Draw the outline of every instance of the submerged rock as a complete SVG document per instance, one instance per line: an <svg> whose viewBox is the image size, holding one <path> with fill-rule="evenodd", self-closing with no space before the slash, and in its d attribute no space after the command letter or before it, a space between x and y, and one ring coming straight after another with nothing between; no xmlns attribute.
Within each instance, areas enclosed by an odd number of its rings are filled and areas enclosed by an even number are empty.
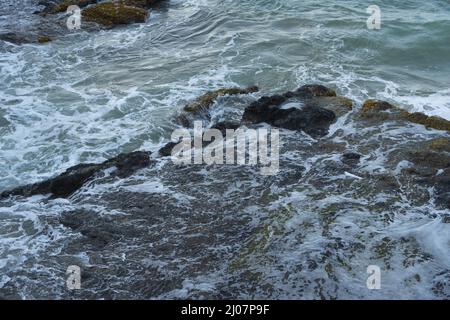
<svg viewBox="0 0 450 320"><path fill-rule="evenodd" d="M441 206L446 207L444 208L450 209L450 165L448 168L444 169L441 173L436 176L435 175L432 179L433 186L435 187L436 197L436 203Z"/></svg>
<svg viewBox="0 0 450 320"><path fill-rule="evenodd" d="M37 35L30 34L12 33L6 33L4 34L0 34L0 40L1 40L18 45L34 43L44 44L52 41L52 40L49 36Z"/></svg>
<svg viewBox="0 0 450 320"><path fill-rule="evenodd" d="M75 231L80 233L83 237L80 241L79 246L85 249L96 251L102 249L109 244L117 241L130 231L132 227L126 228L123 226L118 226L111 217L99 217L94 213L84 210L76 210L74 211L65 212L59 219L62 225Z"/></svg>
<svg viewBox="0 0 450 320"><path fill-rule="evenodd" d="M357 153L350 152L342 155L342 162L346 164L351 165L357 164L360 160L361 159L361 155Z"/></svg>
<svg viewBox="0 0 450 320"><path fill-rule="evenodd" d="M192 113L198 113L207 110L210 106L214 104L215 100L219 97L229 95L233 95L246 94L253 93L259 91L259 88L255 86L252 86L247 88L241 89L243 88L224 88L209 92L199 97L184 107L184 111Z"/></svg>
<svg viewBox="0 0 450 320"><path fill-rule="evenodd" d="M19 33L7 32L9 33L6 33L0 34L0 40L11 43L19 45L34 42L34 39L28 35Z"/></svg>
<svg viewBox="0 0 450 320"><path fill-rule="evenodd" d="M440 152L449 152L450 154L450 138L446 137L440 137L442 138L437 138L432 140L428 142L428 147L432 150Z"/></svg>
<svg viewBox="0 0 450 320"><path fill-rule="evenodd" d="M0 194L0 198L12 196L24 196L43 195L50 194L56 197L60 197L64 198L69 196L82 187L84 184L103 170L115 167L117 169L110 175L122 178L128 177L140 169L146 167L150 164L150 152L138 151L126 154L123 154L99 164L80 164L70 168L60 175L54 178L35 184L19 187L10 191L6 191Z"/></svg>
<svg viewBox="0 0 450 320"><path fill-rule="evenodd" d="M102 25L109 27L120 25L136 23L141 23L145 22L148 16L148 11L142 8L130 6L119 3L106 2L102 3L88 7L82 11L82 16L86 21L95 22Z"/></svg>
<svg viewBox="0 0 450 320"><path fill-rule="evenodd" d="M38 42L42 44L47 43L52 41L50 37L46 36L39 36L38 38Z"/></svg>

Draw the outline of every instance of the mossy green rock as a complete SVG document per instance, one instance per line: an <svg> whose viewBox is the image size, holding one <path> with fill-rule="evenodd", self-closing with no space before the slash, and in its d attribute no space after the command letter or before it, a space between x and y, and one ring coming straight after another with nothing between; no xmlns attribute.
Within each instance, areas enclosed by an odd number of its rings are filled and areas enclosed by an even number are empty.
<svg viewBox="0 0 450 320"><path fill-rule="evenodd" d="M51 42L51 38L47 36L39 36L38 39L38 43L43 44L50 42Z"/></svg>
<svg viewBox="0 0 450 320"><path fill-rule="evenodd" d="M198 113L207 110L210 106L214 104L215 100L219 97L229 95L247 94L259 91L259 89L255 86L243 89L241 88L224 88L209 92L199 97L184 107L184 111L192 113Z"/></svg>
<svg viewBox="0 0 450 320"><path fill-rule="evenodd" d="M361 109L360 114L363 118L375 118L379 120L404 120L409 122L418 124L423 125L428 128L447 131L450 132L450 121L436 116L429 116L419 112L411 113L387 102L379 100L370 99L370 100L365 101ZM391 115L385 111L392 111Z"/></svg>
<svg viewBox="0 0 450 320"><path fill-rule="evenodd" d="M361 112L374 112L385 111L391 109L395 109L396 107L387 102L379 100L372 99L368 99L370 100L365 101L361 109Z"/></svg>
<svg viewBox="0 0 450 320"><path fill-rule="evenodd" d="M111 27L117 25L129 24L136 23L141 23L146 21L148 14L147 10L141 8L124 5L120 3L115 3L108 2L104 3L101 3L87 8L82 11L82 15L85 20L98 23L106 26Z"/></svg>
<svg viewBox="0 0 450 320"><path fill-rule="evenodd" d="M419 124L423 125L428 128L434 128L432 129L442 130L450 132L450 121L447 120L436 116L428 116L422 113L410 113L406 111L402 111L401 114L401 118L402 118L410 122Z"/></svg>

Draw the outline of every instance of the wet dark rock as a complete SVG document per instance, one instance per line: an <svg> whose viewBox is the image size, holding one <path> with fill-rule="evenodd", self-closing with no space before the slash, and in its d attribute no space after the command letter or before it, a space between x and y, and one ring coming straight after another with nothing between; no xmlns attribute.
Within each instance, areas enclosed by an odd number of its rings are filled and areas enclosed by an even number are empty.
<svg viewBox="0 0 450 320"><path fill-rule="evenodd" d="M246 94L253 93L259 91L259 88L255 86L253 86L246 88L224 88L209 92L199 97L184 107L184 112L197 113L208 110L210 106L214 104L215 100L219 97L229 95L233 95Z"/></svg>
<svg viewBox="0 0 450 320"><path fill-rule="evenodd" d="M408 176L414 178L414 183L423 186L433 187L436 196L435 200L437 205L450 209L450 155L446 152L438 152L434 150L441 150L442 145L440 143L445 140L435 139L434 140L416 143L414 146L404 146L392 152L389 156L390 161L398 162L404 159L413 164L411 167L403 169L402 172Z"/></svg>
<svg viewBox="0 0 450 320"><path fill-rule="evenodd" d="M210 129L215 129L219 130L224 138L226 135L226 131L227 129L231 129L235 130L239 128L240 127L240 123L234 122L224 121L216 124L211 127ZM160 156L165 157L171 156L173 148L180 142L176 142L170 141L172 142L169 142L165 145L158 151ZM203 147L204 147L210 144L210 142L203 142Z"/></svg>
<svg viewBox="0 0 450 320"><path fill-rule="evenodd" d="M143 8L148 9L153 7L163 1L164 0L116 0L116 2L120 2L125 4L125 5Z"/></svg>
<svg viewBox="0 0 450 320"><path fill-rule="evenodd" d="M294 92L289 92L282 95L276 95L268 97L263 97L246 108L242 119L244 123L260 123L264 122L272 125L276 127L292 130L301 130L314 137L318 137L326 135L331 124L335 121L336 117L334 112L324 108L308 103L307 99L303 104L300 100L298 103L298 107L282 108L282 104L293 101L292 98L307 98L316 97L322 95L330 95L334 93L321 86L305 86Z"/></svg>
<svg viewBox="0 0 450 320"><path fill-rule="evenodd" d="M218 129L222 134L224 137L226 134L226 130L229 129L233 130L237 130L241 125L240 123L227 121L223 121L215 124L210 128L213 129Z"/></svg>
<svg viewBox="0 0 450 320"><path fill-rule="evenodd" d="M22 45L24 44L35 43L44 44L52 41L52 40L49 36L32 34L31 33L23 34L19 32L20 33L8 33L0 34L0 40L1 40L18 45Z"/></svg>
<svg viewBox="0 0 450 320"><path fill-rule="evenodd" d="M304 98L323 97L333 97L337 96L335 91L324 86L322 85L312 84L310 85L305 85L296 90L295 92L286 94L289 96L292 95L296 97Z"/></svg>
<svg viewBox="0 0 450 320"><path fill-rule="evenodd" d="M50 37L46 36L39 36L38 38L38 42L42 44L47 43L52 41Z"/></svg>
<svg viewBox="0 0 450 320"><path fill-rule="evenodd" d="M352 111L353 107L353 101L345 97L337 96L322 96L320 97L316 97L308 100L308 105L325 108L326 109L334 112L338 118Z"/></svg>
<svg viewBox="0 0 450 320"><path fill-rule="evenodd" d="M357 153L346 153L342 155L342 161L347 164L356 164L360 161L361 155Z"/></svg>
<svg viewBox="0 0 450 320"><path fill-rule="evenodd" d="M174 122L177 124L183 126L181 127L189 128L193 126L192 120L191 117L187 116L189 115L185 113L180 113L174 117Z"/></svg>
<svg viewBox="0 0 450 320"><path fill-rule="evenodd" d="M25 197L42 194L43 195L50 194L56 197L68 197L83 186L86 182L93 178L104 170L115 167L116 169L111 175L121 178L128 177L140 169L150 165L150 153L141 151L126 154L122 154L112 159L106 161L100 164L80 164L70 168L60 175L54 178L35 184L19 187L10 191L6 191L0 194L0 198L11 196L25 196Z"/></svg>
<svg viewBox="0 0 450 320"><path fill-rule="evenodd" d="M437 193L436 200L437 204L438 204L447 208L450 209L450 167L449 167L442 172L436 176L432 178L432 183L434 184L436 195Z"/></svg>
<svg viewBox="0 0 450 320"><path fill-rule="evenodd" d="M104 168L101 169L116 167L117 169L113 174L121 178L125 178L132 175L138 170L146 167L150 165L150 153L145 151L138 151L130 153L121 154L114 158L107 161L100 165Z"/></svg>
<svg viewBox="0 0 450 320"><path fill-rule="evenodd" d="M28 35L17 33L7 32L9 33L6 33L0 34L0 40L19 45L33 42L33 39Z"/></svg>
<svg viewBox="0 0 450 320"><path fill-rule="evenodd" d="M166 157L171 156L173 148L179 143L177 142L172 142L172 141L168 143L159 150L159 155L163 157Z"/></svg>
<svg viewBox="0 0 450 320"><path fill-rule="evenodd" d="M407 159L413 163L417 166L428 168L438 169L442 169L446 168L450 166L450 156L435 152L427 150L420 150L416 151L407 151L405 154Z"/></svg>
<svg viewBox="0 0 450 320"><path fill-rule="evenodd" d="M78 244L86 249L87 246L92 250L98 250L103 248L109 244L120 239L125 236L129 230L123 226L118 226L111 217L100 217L97 213L84 210L74 210L76 211L65 212L60 218L60 223L66 227L80 233L84 237Z"/></svg>

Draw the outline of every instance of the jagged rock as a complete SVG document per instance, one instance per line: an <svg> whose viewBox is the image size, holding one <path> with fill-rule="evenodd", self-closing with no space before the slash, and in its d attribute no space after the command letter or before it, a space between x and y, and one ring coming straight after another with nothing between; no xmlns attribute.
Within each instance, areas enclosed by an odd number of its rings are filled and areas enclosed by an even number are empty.
<svg viewBox="0 0 450 320"><path fill-rule="evenodd" d="M318 97L335 97L337 96L335 91L326 87L322 85L314 84L310 84L312 85L305 85L299 88L294 92L290 92L286 94L288 97L292 96L299 97L304 99Z"/></svg>
<svg viewBox="0 0 450 320"><path fill-rule="evenodd" d="M247 94L252 93L259 91L258 87L253 86L244 89L240 88L224 88L209 92L199 97L184 107L184 111L192 113L198 113L207 110L212 105L213 105L215 100L219 97L229 95Z"/></svg>
<svg viewBox="0 0 450 320"><path fill-rule="evenodd" d="M375 112L388 110L392 109L396 109L396 107L389 103L384 101L372 99L369 99L363 103L363 105L361 109L361 112Z"/></svg>
<svg viewBox="0 0 450 320"><path fill-rule="evenodd" d="M402 120L423 125L428 128L446 131L450 132L450 121L436 116L429 116L419 112L411 113L387 102L379 100L370 99L365 102L364 103L360 111L360 117L367 119L374 119L379 121L390 120ZM386 111L390 111L390 113L386 113Z"/></svg>
<svg viewBox="0 0 450 320"><path fill-rule="evenodd" d="M175 142L172 142L172 141L168 143L158 151L160 156L165 157L171 156L173 148L179 143Z"/></svg>
<svg viewBox="0 0 450 320"><path fill-rule="evenodd" d="M246 108L242 119L244 123L258 123L265 122L277 127L293 130L301 130L314 137L318 137L326 135L330 126L335 120L337 115L332 111L318 106L310 99L323 96L328 97L337 95L334 91L319 85L306 85L293 92L288 92L282 95L276 95L268 97L263 97ZM287 106L289 102L289 107L284 108L283 105Z"/></svg>
<svg viewBox="0 0 450 320"><path fill-rule="evenodd" d="M236 130L241 126L240 123L227 121L223 121L215 124L210 128L213 129L218 129L222 134L224 137L226 134L226 130L229 129Z"/></svg>
<svg viewBox="0 0 450 320"><path fill-rule="evenodd" d="M148 152L138 151L126 154L123 154L99 164L80 164L70 168L60 175L54 178L35 184L19 187L15 189L1 193L0 198L11 196L24 196L26 197L41 194L50 194L56 197L68 197L80 188L98 173L106 169L115 167L116 169L111 175L123 178L131 175L139 169L146 167L150 164L150 155Z"/></svg>
<svg viewBox="0 0 450 320"><path fill-rule="evenodd" d="M240 127L240 123L224 121L216 124L211 127L211 129L217 129L221 132L223 137L227 136L226 135L226 131L227 129L231 129L235 130L239 128ZM169 142L158 151L159 155L163 157L167 157L172 155L172 152L173 148L180 142L176 142L170 141L172 142ZM204 147L210 144L210 142L203 142L202 146Z"/></svg>
<svg viewBox="0 0 450 320"><path fill-rule="evenodd" d="M109 27L126 24L137 23L141 23L145 22L148 16L147 10L137 7L129 6L119 3L106 2L102 3L88 7L82 11L82 16L86 21L95 22L102 25Z"/></svg>
<svg viewBox="0 0 450 320"><path fill-rule="evenodd" d="M0 40L19 45L33 42L33 39L28 35L17 33L7 32L9 33L0 34Z"/></svg>
<svg viewBox="0 0 450 320"><path fill-rule="evenodd" d="M337 96L322 96L320 97L315 97L311 99L308 103L309 105L313 105L327 109L333 111L338 118L353 110L353 101L345 97Z"/></svg>
<svg viewBox="0 0 450 320"><path fill-rule="evenodd" d="M450 132L450 121L436 116L428 116L422 113L417 112L415 113L411 113L402 110L401 114L400 112L400 117L410 122L423 125L428 128L431 128Z"/></svg>
<svg viewBox="0 0 450 320"><path fill-rule="evenodd" d="M174 122L183 127L187 128L192 127L192 124L191 117L187 116L189 115L185 113L178 113L174 118Z"/></svg>

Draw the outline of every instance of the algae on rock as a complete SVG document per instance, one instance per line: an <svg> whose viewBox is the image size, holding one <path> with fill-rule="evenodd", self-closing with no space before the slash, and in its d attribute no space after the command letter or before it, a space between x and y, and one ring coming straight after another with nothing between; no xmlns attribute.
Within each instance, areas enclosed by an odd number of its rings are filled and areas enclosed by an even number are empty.
<svg viewBox="0 0 450 320"><path fill-rule="evenodd" d="M91 22L95 22L105 26L110 27L117 25L136 23L141 23L145 22L148 16L148 13L146 9L126 5L119 3L105 2L107 3L101 3L87 8L82 11L82 15L84 19Z"/></svg>

